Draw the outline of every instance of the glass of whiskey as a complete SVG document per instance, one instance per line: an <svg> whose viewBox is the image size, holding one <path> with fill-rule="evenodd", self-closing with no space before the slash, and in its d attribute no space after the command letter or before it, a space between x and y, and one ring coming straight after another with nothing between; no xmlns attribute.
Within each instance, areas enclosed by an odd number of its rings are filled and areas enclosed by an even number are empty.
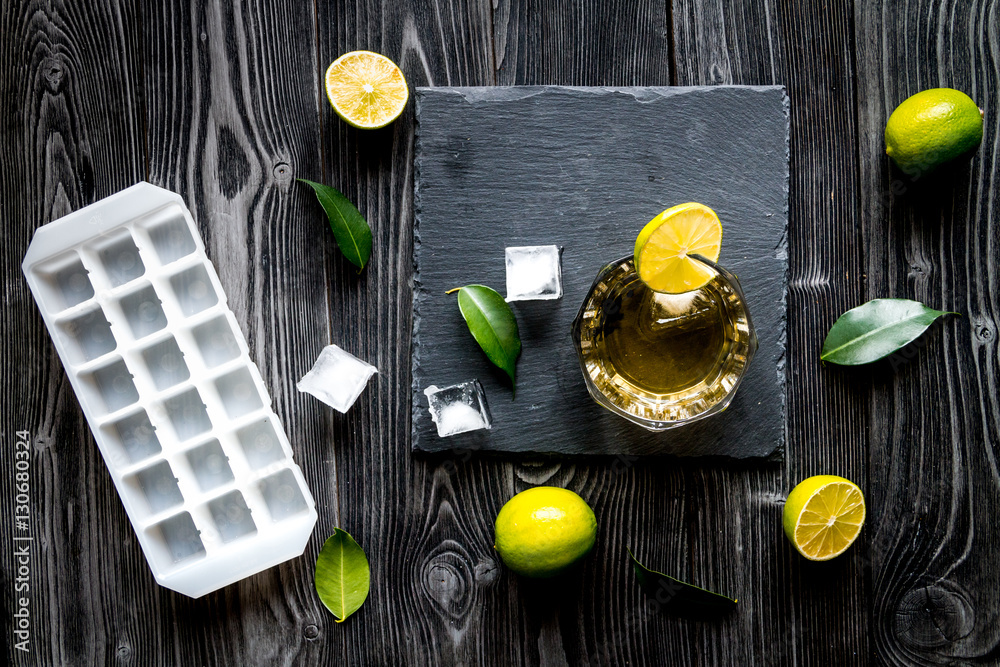
<svg viewBox="0 0 1000 667"><path fill-rule="evenodd" d="M649 288L638 278L632 254L601 268L573 324L572 334L587 387L595 401L613 412L649 430L662 432L722 412L730 403L757 349L757 338L739 281L730 271L699 255L689 255L709 268L714 276L702 288L679 294L658 293Z"/></svg>

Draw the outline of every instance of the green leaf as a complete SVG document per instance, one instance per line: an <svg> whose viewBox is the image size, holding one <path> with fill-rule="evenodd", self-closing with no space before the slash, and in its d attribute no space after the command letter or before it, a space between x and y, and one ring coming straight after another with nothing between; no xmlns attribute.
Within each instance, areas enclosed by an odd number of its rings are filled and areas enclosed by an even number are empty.
<svg viewBox="0 0 1000 667"><path fill-rule="evenodd" d="M358 210L340 191L332 187L301 178L297 180L312 187L320 203L328 216L329 222L339 248L343 254L349 261L360 269L364 268L370 258L372 246L372 235L370 227Z"/></svg>
<svg viewBox="0 0 1000 667"><path fill-rule="evenodd" d="M930 309L919 302L905 299L875 299L842 314L830 330L824 342L821 354L821 360L841 365L859 365L874 362L889 355L915 340L938 318L947 314L958 314Z"/></svg>
<svg viewBox="0 0 1000 667"><path fill-rule="evenodd" d="M334 534L326 540L317 558L315 577L315 587L322 602L335 617L337 622L342 622L361 607L368 595L370 584L370 574L369 563L363 550L349 534L336 527Z"/></svg>
<svg viewBox="0 0 1000 667"><path fill-rule="evenodd" d="M491 362L507 373L513 385L515 381L516 363L521 351L521 344L516 320L510 307L499 293L488 287L481 285L470 285L458 289L458 305L472 335Z"/></svg>
<svg viewBox="0 0 1000 667"><path fill-rule="evenodd" d="M671 614L691 618L713 618L736 609L737 600L698 587L645 567L635 558L630 549L627 549L638 581L643 591L658 603L658 609Z"/></svg>

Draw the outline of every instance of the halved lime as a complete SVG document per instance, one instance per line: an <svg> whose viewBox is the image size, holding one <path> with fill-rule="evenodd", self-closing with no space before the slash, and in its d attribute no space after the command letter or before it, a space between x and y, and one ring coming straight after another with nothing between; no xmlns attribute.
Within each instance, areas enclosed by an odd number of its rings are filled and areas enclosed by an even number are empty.
<svg viewBox="0 0 1000 667"><path fill-rule="evenodd" d="M367 51L354 51L342 55L332 63L326 71L325 84L328 97L336 113L352 126L363 129L374 129L386 126L400 115L408 100L408 87L401 71L390 59L380 54Z"/></svg>
<svg viewBox="0 0 1000 667"><path fill-rule="evenodd" d="M865 520L866 510L863 494L857 485L844 478L832 475L819 475L805 479L794 488L787 498L783 512L783 527L787 537L804 557L816 561L830 560L847 550L859 534Z"/></svg>
<svg viewBox="0 0 1000 667"><path fill-rule="evenodd" d="M651 220L638 235L635 246L634 257L638 276L648 287L657 292L678 294L700 288L709 282L715 274L709 267L689 256L698 254L714 262L718 260L721 246L722 227L718 217L712 209L702 204L692 202L675 206L664 211Z"/></svg>

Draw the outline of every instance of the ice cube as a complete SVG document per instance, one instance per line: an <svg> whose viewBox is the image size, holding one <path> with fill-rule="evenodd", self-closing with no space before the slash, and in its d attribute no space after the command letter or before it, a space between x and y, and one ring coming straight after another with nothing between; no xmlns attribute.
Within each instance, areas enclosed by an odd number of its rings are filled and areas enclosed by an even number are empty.
<svg viewBox="0 0 1000 667"><path fill-rule="evenodd" d="M554 245L540 246L507 247L505 251L506 263L506 275L507 301L560 299L563 294L561 275L560 247Z"/></svg>
<svg viewBox="0 0 1000 667"><path fill-rule="evenodd" d="M375 367L359 359L336 345L330 345L324 348L312 368L297 384L298 390L312 395L340 412L345 413L352 406L367 384L370 377L378 371Z"/></svg>
<svg viewBox="0 0 1000 667"><path fill-rule="evenodd" d="M650 317L646 318L641 326L658 335L662 335L668 330L675 333L689 333L699 329L719 327L721 320L720 304L703 289L677 294L668 294L649 291L647 295L650 300Z"/></svg>
<svg viewBox="0 0 1000 667"><path fill-rule="evenodd" d="M677 318L699 310L700 302L705 301L701 289L678 294L660 293L649 290L653 318L659 320L667 320Z"/></svg>
<svg viewBox="0 0 1000 667"><path fill-rule="evenodd" d="M424 391L428 400L431 417L436 425L439 437L445 437L476 430L491 428L491 418L484 393L479 381L474 379L466 382L441 388L430 384Z"/></svg>

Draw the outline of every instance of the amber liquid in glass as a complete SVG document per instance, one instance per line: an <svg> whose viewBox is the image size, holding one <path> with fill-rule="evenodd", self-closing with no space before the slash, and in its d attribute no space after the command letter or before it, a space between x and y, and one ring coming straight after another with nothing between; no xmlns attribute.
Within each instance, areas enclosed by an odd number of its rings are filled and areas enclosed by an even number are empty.
<svg viewBox="0 0 1000 667"><path fill-rule="evenodd" d="M620 288L619 293L604 301L602 311L603 321L598 324L600 331L594 340L593 355L601 358L602 365L611 368L639 390L656 394L668 394L686 391L711 375L731 348L735 335L735 322L723 306L717 288L711 284L702 290L680 295L659 294L650 290L638 279Z"/></svg>
<svg viewBox="0 0 1000 667"><path fill-rule="evenodd" d="M591 393L597 401L652 430L660 430L716 412L727 405L757 346L741 291L719 274L699 290L677 295L655 293L639 280L630 257L604 267L593 285L574 324L574 335L581 363Z"/></svg>

